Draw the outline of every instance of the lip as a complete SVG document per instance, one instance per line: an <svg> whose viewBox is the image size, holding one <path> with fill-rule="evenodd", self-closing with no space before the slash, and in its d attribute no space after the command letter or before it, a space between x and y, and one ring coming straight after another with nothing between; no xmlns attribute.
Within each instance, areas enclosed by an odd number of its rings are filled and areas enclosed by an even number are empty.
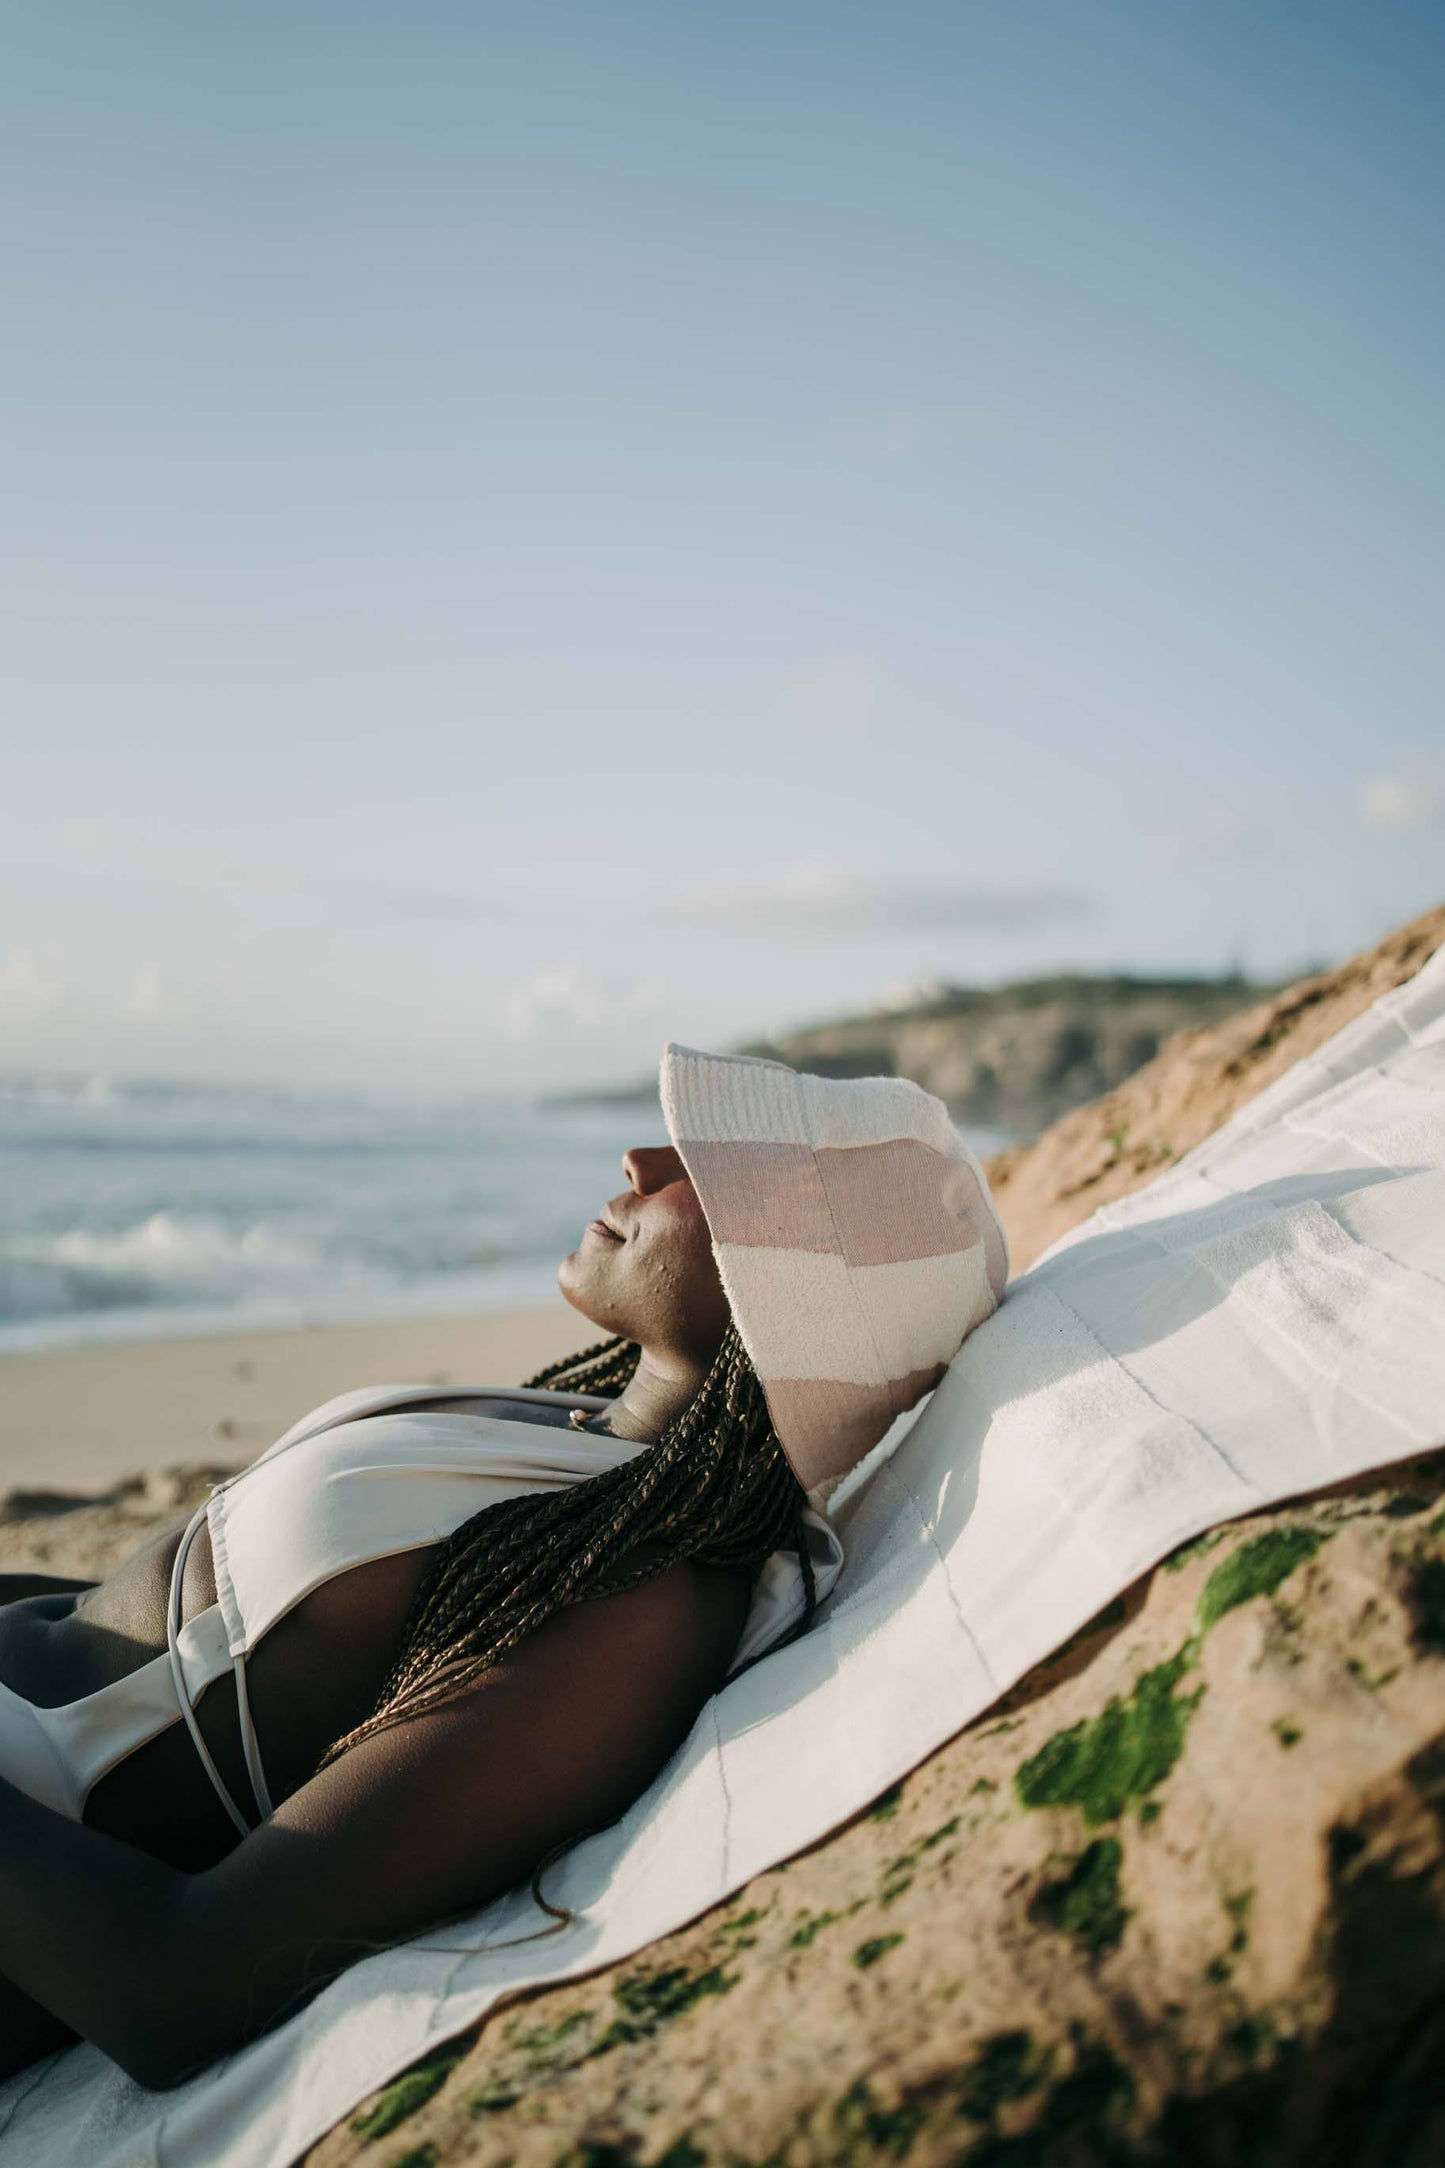
<svg viewBox="0 0 1445 2168"><path fill-rule="evenodd" d="M597 1234L615 1243L620 1243L626 1238L605 1219L598 1217L589 1222L587 1232Z"/></svg>

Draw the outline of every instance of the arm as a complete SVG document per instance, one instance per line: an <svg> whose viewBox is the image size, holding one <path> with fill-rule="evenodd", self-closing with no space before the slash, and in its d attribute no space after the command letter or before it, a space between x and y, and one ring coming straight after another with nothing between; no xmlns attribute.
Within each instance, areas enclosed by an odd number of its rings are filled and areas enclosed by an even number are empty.
<svg viewBox="0 0 1445 2168"><path fill-rule="evenodd" d="M525 1877L559 1841L617 1817L659 1769L723 1674L741 1621L736 1590L729 1578L682 1566L639 1588L567 1610L544 1625L462 1699L365 1742L296 1793L215 1868L194 1877L54 1813L0 1782L0 1972L150 2086L166 2086L261 2030L357 1958L498 1894Z"/></svg>

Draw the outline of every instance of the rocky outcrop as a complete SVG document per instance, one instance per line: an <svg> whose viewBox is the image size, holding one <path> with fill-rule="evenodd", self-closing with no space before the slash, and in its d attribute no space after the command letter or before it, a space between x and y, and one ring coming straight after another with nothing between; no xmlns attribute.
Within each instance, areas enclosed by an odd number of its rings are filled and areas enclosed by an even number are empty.
<svg viewBox="0 0 1445 2168"><path fill-rule="evenodd" d="M986 1717L825 1845L756 1880L723 1909L620 1967L506 2010L387 2088L309 2155L309 2168L508 2162L515 2168L840 2168L905 2159L916 2168L1110 2168L1147 2161L1246 2168L1435 2168L1445 2144L1445 1455L1392 1477L1256 1518L1204 1539L1131 1591Z"/></svg>
<svg viewBox="0 0 1445 2168"><path fill-rule="evenodd" d="M1206 1138L1255 1095L1388 991L1412 977L1445 941L1445 905L1387 936L1374 948L1330 971L1311 976L1209 1026L1178 1033L1150 1062L1115 1090L1066 1114L1033 1144L1012 1148L989 1161L989 1176L1009 1231L1013 1268L1023 1270L1047 1245L1102 1204L1141 1188L1164 1166Z"/></svg>
<svg viewBox="0 0 1445 2168"><path fill-rule="evenodd" d="M503 2010L387 2087L311 2152L309 2168L853 2168L885 2162L964 2168L1432 2168L1445 2157L1445 1452L1213 1532L1131 1589L980 1721L829 1841L758 1878L723 1908L622 1965ZM1445 936L1441 911L1338 972L1306 983L1213 1037L1178 1043L1130 1091L1003 1163L1000 1191L1020 1253L1141 1181L1424 959Z"/></svg>
<svg viewBox="0 0 1445 2168"><path fill-rule="evenodd" d="M746 1048L806 1071L830 1076L895 1075L907 1077L943 1098L960 1122L986 1124L1022 1136L1035 1134L1070 1108L1113 1088L1152 1058L1165 1041L1185 1027L1204 1026L1239 1009L1260 991L1241 979L1206 980L1066 976L985 990L945 987L908 1006L801 1030Z"/></svg>
<svg viewBox="0 0 1445 2168"><path fill-rule="evenodd" d="M1264 991L1242 979L1165 979L1068 975L986 989L939 985L896 1007L784 1033L739 1050L832 1078L891 1074L909 1078L943 1098L962 1125L987 1125L1020 1137L1032 1136L1064 1112L1114 1087L1152 1058L1172 1035L1231 1015ZM557 1104L620 1103L656 1104L655 1078L614 1089L561 1095Z"/></svg>

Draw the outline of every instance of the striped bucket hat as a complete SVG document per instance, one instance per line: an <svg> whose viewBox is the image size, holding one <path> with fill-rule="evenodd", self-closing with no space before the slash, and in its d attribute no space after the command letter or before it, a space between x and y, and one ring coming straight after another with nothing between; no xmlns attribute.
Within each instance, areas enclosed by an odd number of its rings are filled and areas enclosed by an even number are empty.
<svg viewBox="0 0 1445 2168"><path fill-rule="evenodd" d="M969 1332L996 1309L1009 1273L1006 1240L980 1164L964 1144L941 1102L912 1083L896 1078L833 1080L803 1075L772 1061L716 1056L669 1044L661 1064L661 1100L669 1133L699 1196L737 1329L765 1391L776 1432L804 1488L812 1489L845 1473L937 1381Z"/></svg>

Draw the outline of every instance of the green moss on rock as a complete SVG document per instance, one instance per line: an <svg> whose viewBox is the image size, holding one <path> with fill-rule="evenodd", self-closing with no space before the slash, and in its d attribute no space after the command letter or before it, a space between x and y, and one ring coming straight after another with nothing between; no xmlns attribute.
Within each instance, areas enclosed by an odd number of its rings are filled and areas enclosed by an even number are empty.
<svg viewBox="0 0 1445 2168"><path fill-rule="evenodd" d="M1050 2051L1039 2049L1028 2030L1018 2029L998 2033L983 2043L977 2056L963 2073L958 2096L958 2113L975 2123L994 2124L1001 2105L1028 2097L1044 2083L1053 2059Z"/></svg>
<svg viewBox="0 0 1445 2168"><path fill-rule="evenodd" d="M866 2077L853 2084L834 2105L832 2120L839 2137L871 2156L884 2156L897 2160L905 2158L929 2114L922 2100L905 2098L892 2108L879 2104Z"/></svg>
<svg viewBox="0 0 1445 2168"><path fill-rule="evenodd" d="M858 1946L852 1954L851 1963L859 1969L867 1969L904 1940L904 1936L900 1931L886 1935L870 1938Z"/></svg>
<svg viewBox="0 0 1445 2168"><path fill-rule="evenodd" d="M434 2096L475 2041L474 2031L459 2038L446 2042L416 2062L388 2085L370 2106L352 2119L352 2131L367 2143L389 2134Z"/></svg>
<svg viewBox="0 0 1445 2168"><path fill-rule="evenodd" d="M611 2022L588 2052L588 2060L606 2054L616 2047L650 2037L666 2024L690 2011L702 2000L729 1992L737 1983L737 1976L725 1973L719 1965L695 1974L681 1965L650 1974L631 1974L617 1981L613 1992L622 2014Z"/></svg>
<svg viewBox="0 0 1445 2168"><path fill-rule="evenodd" d="M819 1932L862 1909L864 1901L860 1899L841 1912L828 1910L815 1914L803 1909L796 1915L797 1922L788 1938L788 1947L801 1949L809 1946Z"/></svg>
<svg viewBox="0 0 1445 2168"><path fill-rule="evenodd" d="M503 2112L515 2105L522 2096L520 2083L493 2073L469 2097L468 2106L476 2115L488 2115Z"/></svg>
<svg viewBox="0 0 1445 2168"><path fill-rule="evenodd" d="M1233 1931L1230 1944L1231 1954L1239 1954L1247 1947L1254 1895L1253 1889L1247 1889L1225 1899L1225 1908L1233 1923Z"/></svg>
<svg viewBox="0 0 1445 2168"><path fill-rule="evenodd" d="M1026 1808L1076 1806L1095 1827L1119 1816L1131 1800L1142 1798L1169 1774L1181 1754L1188 1725L1204 1691L1202 1685L1189 1694L1178 1693L1179 1682L1194 1662L1195 1644L1186 1643L1173 1658L1141 1675L1128 1698L1112 1698L1099 1715L1058 1732L1014 1774L1015 1793Z"/></svg>
<svg viewBox="0 0 1445 2168"><path fill-rule="evenodd" d="M553 2024L533 2028L520 2034L515 2041L515 2047L532 2064L544 2063L552 2059L558 2050L582 2027L591 2022L593 2011L580 2007Z"/></svg>
<svg viewBox="0 0 1445 2168"><path fill-rule="evenodd" d="M1096 1839L1072 1863L1067 1874L1042 1886L1031 1908L1031 1916L1074 1938L1093 1959L1117 1947L1130 1914L1119 1895L1119 1877L1123 1850L1116 1837Z"/></svg>
<svg viewBox="0 0 1445 2168"><path fill-rule="evenodd" d="M759 1937L752 1930L767 1917L767 1910L754 1907L740 1915L720 1923L715 1930L715 1938L732 1955L755 1946Z"/></svg>
<svg viewBox="0 0 1445 2168"><path fill-rule="evenodd" d="M1211 1572L1200 1597L1197 1614L1201 1629L1206 1631L1230 1610L1257 1597L1273 1593L1299 1566L1316 1554L1325 1538L1320 1530L1295 1526L1272 1529L1241 1544Z"/></svg>
<svg viewBox="0 0 1445 2168"><path fill-rule="evenodd" d="M1075 2027L1073 2066L1051 2086L1036 2117L1023 2129L1003 2134L992 2127L959 2156L960 2168L1060 2168L1066 2163L1097 2168L1136 2162L1139 2157L1126 2126L1136 2093L1128 2072L1104 2046L1086 2041Z"/></svg>
<svg viewBox="0 0 1445 2168"><path fill-rule="evenodd" d="M1213 1529L1187 1542L1163 1561L1163 1569L1174 1575L1184 1570L1198 1558L1216 1548L1227 1537L1224 1529Z"/></svg>
<svg viewBox="0 0 1445 2168"><path fill-rule="evenodd" d="M1426 1554L1416 1559L1411 1573L1408 1592L1413 1619L1414 1640L1418 1647L1432 1653L1445 1652L1445 1560Z"/></svg>
<svg viewBox="0 0 1445 2168"><path fill-rule="evenodd" d="M1247 2014L1225 2034L1225 2044L1234 2052L1251 2061L1257 2061L1270 2054L1277 2044L1277 2029L1271 2016L1266 2011Z"/></svg>
<svg viewBox="0 0 1445 2168"><path fill-rule="evenodd" d="M959 1827L960 1817L956 1815L921 1839L905 1853L896 1856L886 1865L879 1902L888 1905L903 1894L911 1885L917 1868L924 1855L955 1834Z"/></svg>

